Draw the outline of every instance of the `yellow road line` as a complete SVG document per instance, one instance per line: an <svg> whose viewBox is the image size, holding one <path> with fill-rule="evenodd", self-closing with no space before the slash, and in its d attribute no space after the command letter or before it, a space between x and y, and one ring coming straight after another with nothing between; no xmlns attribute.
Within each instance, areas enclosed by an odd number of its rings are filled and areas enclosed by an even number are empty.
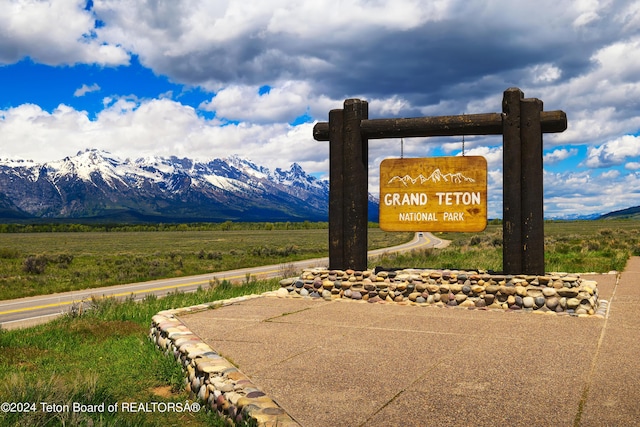
<svg viewBox="0 0 640 427"><path fill-rule="evenodd" d="M137 291L130 291L100 296L96 298L113 297L119 297L131 295L136 295L144 293L148 293L170 289L176 289L196 285L207 283L210 281L208 280L203 280L201 281L191 282L187 283L170 285L145 289ZM59 302L30 307L24 307L24 308L0 311L0 315L31 311L47 308L65 306L79 301L77 300L66 300ZM246 275L236 275L234 276L228 276L223 278L223 280L232 280L246 277ZM257 273L251 275L264 275L276 272L279 270L270 270Z"/></svg>

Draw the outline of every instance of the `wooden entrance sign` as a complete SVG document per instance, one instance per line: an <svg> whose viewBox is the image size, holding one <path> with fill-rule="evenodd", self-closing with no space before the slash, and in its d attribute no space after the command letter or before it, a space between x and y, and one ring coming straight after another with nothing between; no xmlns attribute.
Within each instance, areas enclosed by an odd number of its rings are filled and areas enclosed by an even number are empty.
<svg viewBox="0 0 640 427"><path fill-rule="evenodd" d="M475 135L503 135L503 271L508 274L544 274L543 168L542 134L564 132L567 127L567 117L563 111L543 111L543 102L535 98L526 98L519 88L509 88L503 93L502 113L488 113L448 116L390 119L368 119L368 102L357 99L346 99L342 108L329 111L329 122L321 122L314 125L313 136L317 141L330 141L329 249L329 266L333 269L366 269L367 265L368 171L367 165L369 140L391 138Z"/></svg>
<svg viewBox="0 0 640 427"><path fill-rule="evenodd" d="M380 201L379 220L380 228L385 231L428 231L477 232L485 230L487 222L487 163L485 157L475 156L451 157L388 159L382 161L380 167Z"/></svg>

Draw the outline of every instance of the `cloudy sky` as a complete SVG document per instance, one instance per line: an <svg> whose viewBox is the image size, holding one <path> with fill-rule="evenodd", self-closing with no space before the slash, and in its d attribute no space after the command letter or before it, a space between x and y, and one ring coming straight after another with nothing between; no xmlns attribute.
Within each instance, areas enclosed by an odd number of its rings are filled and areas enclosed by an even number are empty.
<svg viewBox="0 0 640 427"><path fill-rule="evenodd" d="M640 205L640 1L618 0L332 0L166 0L0 0L0 158L54 161L92 147L125 158L174 155L205 160L237 154L272 169L296 162L320 178L328 175L328 143L312 139L313 123L328 120L329 109L340 108L347 97L368 100L370 118L415 117L500 112L503 91L518 86L527 97L542 99L545 110L564 110L568 117L568 131L544 136L545 215L549 217L604 212ZM495 137L465 137L465 154L486 156L488 162L490 217L502 216L502 139ZM404 139L404 157L460 155L462 138ZM369 142L370 191L377 193L380 160L400 156L400 140L377 140Z"/></svg>

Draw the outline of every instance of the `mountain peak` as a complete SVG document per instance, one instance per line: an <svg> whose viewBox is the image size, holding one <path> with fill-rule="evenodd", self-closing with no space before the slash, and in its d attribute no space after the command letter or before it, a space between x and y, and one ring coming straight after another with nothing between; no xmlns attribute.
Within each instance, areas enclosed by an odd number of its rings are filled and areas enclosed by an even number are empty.
<svg viewBox="0 0 640 427"><path fill-rule="evenodd" d="M303 169L299 164L294 162L291 166L290 168L290 172L293 173L297 174L295 175L305 174L304 170Z"/></svg>
<svg viewBox="0 0 640 427"><path fill-rule="evenodd" d="M103 150L89 149L60 160L40 164L32 162L0 163L0 196L21 212L37 217L60 218L112 217L121 214L125 217L153 218L157 221L216 221L221 220L262 221L327 220L329 184L307 174L299 164L293 163L287 171L276 169L273 173L267 168L237 155L202 162L186 158L153 156L124 161Z"/></svg>

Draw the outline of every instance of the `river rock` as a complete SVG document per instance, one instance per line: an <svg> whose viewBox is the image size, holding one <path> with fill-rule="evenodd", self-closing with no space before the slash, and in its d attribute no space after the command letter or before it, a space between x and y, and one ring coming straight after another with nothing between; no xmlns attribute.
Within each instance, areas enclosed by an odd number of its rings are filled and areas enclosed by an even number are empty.
<svg viewBox="0 0 640 427"><path fill-rule="evenodd" d="M562 297L571 298L575 298L578 294L579 292L577 288L573 288L563 287L559 289L557 289L557 294L561 296Z"/></svg>
<svg viewBox="0 0 640 427"><path fill-rule="evenodd" d="M426 289L430 294L436 293L440 291L440 286L436 284L427 284Z"/></svg>
<svg viewBox="0 0 640 427"><path fill-rule="evenodd" d="M476 294L480 294L485 291L485 288L482 286L475 284L477 285L472 285L471 288L472 292Z"/></svg>
<svg viewBox="0 0 640 427"><path fill-rule="evenodd" d="M456 294L462 291L463 286L459 284L455 283L457 284L450 284L449 286L450 292Z"/></svg>
<svg viewBox="0 0 640 427"><path fill-rule="evenodd" d="M495 294L499 292L500 288L500 286L496 285L488 285L487 287L486 285L485 291L489 294Z"/></svg>
<svg viewBox="0 0 640 427"><path fill-rule="evenodd" d="M568 298L566 302L567 308L572 309L576 309L580 304L580 300L579 300L576 298Z"/></svg>
<svg viewBox="0 0 640 427"><path fill-rule="evenodd" d="M516 294L516 290L515 286L510 286L504 285L506 286L500 286L499 291L501 294L509 296L512 296Z"/></svg>
<svg viewBox="0 0 640 427"><path fill-rule="evenodd" d="M526 297L522 298L522 306L525 308L533 308L535 302L534 298L529 296L524 296Z"/></svg>
<svg viewBox="0 0 640 427"><path fill-rule="evenodd" d="M460 304L466 300L467 300L467 295L463 293L458 293L457 295L456 293L454 298L457 303Z"/></svg>

